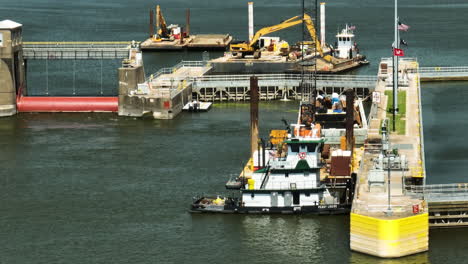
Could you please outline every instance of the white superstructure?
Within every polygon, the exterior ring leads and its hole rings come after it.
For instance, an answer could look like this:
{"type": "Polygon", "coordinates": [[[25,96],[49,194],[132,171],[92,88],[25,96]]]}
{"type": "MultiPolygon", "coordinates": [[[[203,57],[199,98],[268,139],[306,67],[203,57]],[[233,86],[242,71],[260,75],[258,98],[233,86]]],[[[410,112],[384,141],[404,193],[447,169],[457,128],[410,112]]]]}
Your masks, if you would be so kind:
{"type": "Polygon", "coordinates": [[[336,35],[337,40],[337,44],[335,50],[335,56],[341,58],[346,59],[350,59],[356,57],[358,53],[357,44],[356,46],[354,31],[354,26],[350,27],[351,26],[346,25],[344,29],[336,35]]]}
{"type": "MultiPolygon", "coordinates": [[[[309,136],[299,136],[291,137],[283,143],[283,148],[277,152],[266,152],[266,166],[252,174],[242,194],[242,199],[244,206],[255,207],[267,207],[316,206],[325,202],[330,203],[333,199],[326,189],[320,182],[320,150],[324,140],[321,138],[309,136]]],[[[259,165],[260,162],[254,153],[254,164],[259,165]]]]}

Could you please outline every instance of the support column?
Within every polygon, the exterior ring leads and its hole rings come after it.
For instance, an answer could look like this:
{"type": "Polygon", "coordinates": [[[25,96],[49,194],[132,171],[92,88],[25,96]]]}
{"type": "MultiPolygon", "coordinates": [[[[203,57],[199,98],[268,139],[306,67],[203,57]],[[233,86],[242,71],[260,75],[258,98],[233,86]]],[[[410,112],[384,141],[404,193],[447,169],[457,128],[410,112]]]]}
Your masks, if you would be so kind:
{"type": "Polygon", "coordinates": [[[353,89],[349,89],[345,92],[346,96],[346,149],[350,151],[353,151],[354,145],[354,95],[354,90],[353,89]]]}
{"type": "Polygon", "coordinates": [[[325,2],[321,2],[320,5],[320,34],[321,38],[320,38],[322,49],[325,45],[325,37],[326,33],[325,28],[325,2]]]}
{"type": "Polygon", "coordinates": [[[258,143],[258,133],[259,135],[258,126],[258,104],[259,100],[258,83],[258,78],[254,76],[253,76],[251,77],[250,78],[250,116],[251,146],[251,157],[253,158],[254,153],[257,149],[258,143]]]}
{"type": "Polygon", "coordinates": [[[190,10],[189,7],[186,11],[186,28],[185,33],[186,31],[186,36],[189,37],[190,35],[190,10]]]}
{"type": "Polygon", "coordinates": [[[254,20],[253,13],[253,2],[248,2],[248,20],[249,38],[249,42],[251,41],[254,35],[254,23],[253,18],[254,20]]]}
{"type": "Polygon", "coordinates": [[[150,38],[154,37],[154,24],[155,26],[154,21],[154,14],[153,10],[150,10],[149,17],[149,36],[150,38]]]}

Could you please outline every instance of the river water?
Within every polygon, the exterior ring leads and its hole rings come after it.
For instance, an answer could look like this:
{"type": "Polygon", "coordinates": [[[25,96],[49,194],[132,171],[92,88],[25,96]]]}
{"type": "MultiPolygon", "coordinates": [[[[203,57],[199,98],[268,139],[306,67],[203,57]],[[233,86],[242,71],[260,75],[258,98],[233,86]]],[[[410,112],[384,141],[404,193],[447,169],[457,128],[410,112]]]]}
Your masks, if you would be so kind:
{"type": "MultiPolygon", "coordinates": [[[[153,120],[149,118],[121,118],[113,114],[24,114],[0,120],[0,263],[304,263],[467,263],[466,243],[467,229],[430,230],[430,252],[394,260],[382,260],[349,251],[349,216],[270,216],[190,215],[187,211],[193,195],[222,193],[227,177],[238,174],[248,155],[249,107],[244,103],[217,104],[206,114],[182,114],[174,120],[153,120]]],[[[121,0],[81,1],[33,0],[0,1],[0,17],[24,23],[24,41],[89,40],[141,40],[147,37],[148,10],[156,3],[147,0],[125,1],[121,0]]],[[[423,109],[428,177],[428,183],[466,182],[468,144],[463,130],[467,127],[468,91],[466,82],[423,84],[423,109]]],[[[466,30],[468,5],[462,0],[439,1],[433,0],[415,0],[401,4],[400,13],[402,22],[411,26],[410,31],[402,34],[409,45],[405,50],[408,57],[417,57],[421,65],[467,65],[462,56],[468,54],[466,30]]],[[[333,43],[333,34],[346,23],[355,25],[361,50],[372,64],[353,73],[376,74],[379,58],[391,56],[393,3],[367,0],[357,1],[336,0],[327,4],[328,39],[333,43]]],[[[191,7],[191,33],[228,33],[245,40],[247,33],[247,1],[214,1],[165,0],[159,2],[169,23],[184,23],[184,8],[191,7]]],[[[51,64],[49,86],[45,86],[45,66],[36,61],[27,80],[31,94],[90,94],[94,93],[115,94],[116,88],[115,79],[118,62],[104,62],[104,84],[97,84],[99,62],[78,65],[79,76],[74,90],[70,82],[70,64],[51,64]]],[[[259,0],[255,2],[256,28],[275,23],[300,13],[300,3],[259,0]]],[[[260,132],[265,137],[270,129],[282,128],[281,117],[294,121],[298,102],[260,103],[260,132]]],[[[201,52],[171,52],[145,54],[145,67],[147,74],[182,60],[201,60],[201,52]]],[[[278,34],[292,42],[299,39],[300,29],[289,29],[278,34]]],[[[212,51],[211,57],[221,55],[212,51]]]]}

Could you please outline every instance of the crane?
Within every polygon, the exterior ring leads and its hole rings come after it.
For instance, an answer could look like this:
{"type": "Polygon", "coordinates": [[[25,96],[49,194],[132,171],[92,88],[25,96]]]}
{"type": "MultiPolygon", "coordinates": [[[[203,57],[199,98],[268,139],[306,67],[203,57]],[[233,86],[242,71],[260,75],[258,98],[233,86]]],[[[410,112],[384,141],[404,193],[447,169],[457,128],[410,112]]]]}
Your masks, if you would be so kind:
{"type": "Polygon", "coordinates": [[[159,42],[165,39],[169,39],[170,37],[170,32],[168,28],[159,5],[157,5],[156,8],[156,33],[153,37],[152,40],[156,42],[159,42]]]}
{"type": "Polygon", "coordinates": [[[257,31],[250,42],[244,42],[232,44],[230,46],[230,51],[235,55],[240,53],[243,57],[246,55],[252,55],[253,53],[255,59],[260,58],[261,54],[259,49],[258,44],[260,37],[264,36],[271,33],[304,23],[305,24],[315,46],[316,51],[319,52],[320,56],[326,60],[331,62],[331,56],[328,55],[324,56],[322,48],[320,42],[317,38],[316,33],[313,22],[310,16],[304,13],[304,16],[296,16],[286,20],[276,25],[268,27],[265,27],[257,31]]]}

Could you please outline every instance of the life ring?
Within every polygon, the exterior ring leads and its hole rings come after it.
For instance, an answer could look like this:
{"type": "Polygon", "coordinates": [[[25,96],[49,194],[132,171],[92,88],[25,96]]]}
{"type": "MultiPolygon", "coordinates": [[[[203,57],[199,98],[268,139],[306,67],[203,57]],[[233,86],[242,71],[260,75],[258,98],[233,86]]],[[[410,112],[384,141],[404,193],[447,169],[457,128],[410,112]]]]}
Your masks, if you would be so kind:
{"type": "Polygon", "coordinates": [[[298,155],[301,160],[304,160],[305,159],[307,155],[306,152],[299,152],[299,154],[298,155]]]}

